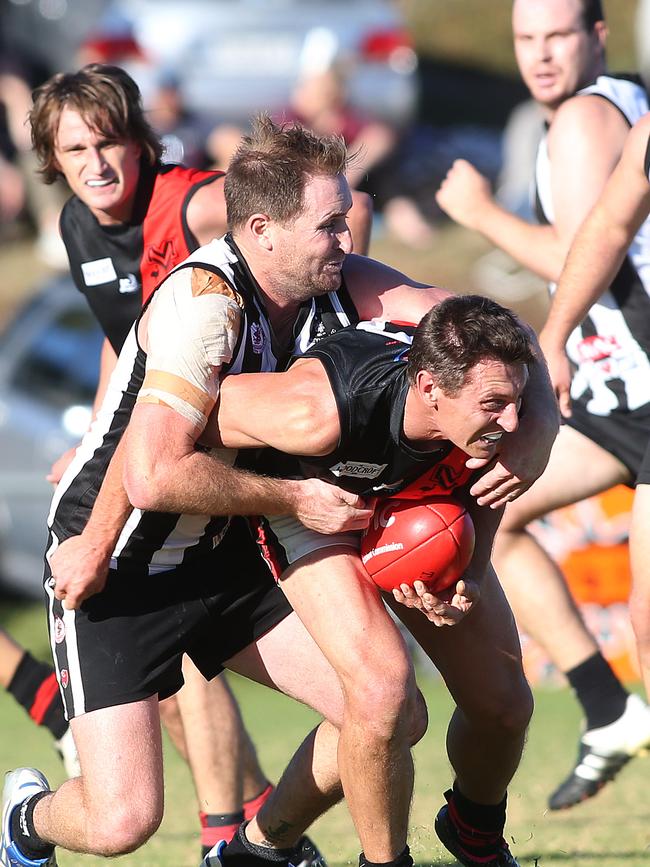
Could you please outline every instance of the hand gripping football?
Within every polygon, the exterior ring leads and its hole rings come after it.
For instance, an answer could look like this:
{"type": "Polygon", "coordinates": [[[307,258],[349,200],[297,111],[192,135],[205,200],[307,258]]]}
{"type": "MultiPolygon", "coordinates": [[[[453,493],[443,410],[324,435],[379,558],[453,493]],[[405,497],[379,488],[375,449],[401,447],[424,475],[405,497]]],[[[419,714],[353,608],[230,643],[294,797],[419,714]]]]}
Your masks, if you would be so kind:
{"type": "Polygon", "coordinates": [[[378,502],[373,518],[362,538],[361,557],[366,570],[374,582],[382,589],[390,591],[404,583],[411,585],[417,580],[424,582],[434,594],[445,589],[461,578],[473,555],[475,539],[473,523],[464,506],[450,497],[435,496],[419,501],[391,498],[378,502]]]}

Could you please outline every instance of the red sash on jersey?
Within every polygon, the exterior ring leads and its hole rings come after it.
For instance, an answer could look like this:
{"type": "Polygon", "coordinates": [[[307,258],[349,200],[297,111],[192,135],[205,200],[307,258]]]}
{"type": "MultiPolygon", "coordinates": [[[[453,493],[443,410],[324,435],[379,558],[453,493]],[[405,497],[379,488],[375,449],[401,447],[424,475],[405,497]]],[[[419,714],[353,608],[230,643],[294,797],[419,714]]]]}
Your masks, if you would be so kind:
{"type": "Polygon", "coordinates": [[[466,484],[474,471],[464,465],[470,456],[455,446],[450,453],[405,488],[390,496],[394,498],[420,500],[432,495],[449,495],[457,488],[466,484]]]}
{"type": "Polygon", "coordinates": [[[186,218],[186,210],[189,200],[199,188],[222,177],[224,173],[219,171],[205,171],[179,166],[165,166],[157,173],[151,198],[143,224],[143,249],[140,267],[142,283],[142,304],[146,302],[153,291],[173,268],[185,259],[196,248],[197,243],[190,244],[191,233],[186,218]]]}

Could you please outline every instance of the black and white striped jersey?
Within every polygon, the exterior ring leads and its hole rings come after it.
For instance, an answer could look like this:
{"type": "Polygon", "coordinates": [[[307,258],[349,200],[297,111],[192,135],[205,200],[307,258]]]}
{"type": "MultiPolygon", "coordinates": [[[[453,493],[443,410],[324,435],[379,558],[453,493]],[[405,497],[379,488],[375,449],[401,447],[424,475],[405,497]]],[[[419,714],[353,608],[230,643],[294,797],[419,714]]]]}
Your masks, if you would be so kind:
{"type": "MultiPolygon", "coordinates": [[[[358,317],[344,284],[338,291],[311,299],[303,304],[296,320],[290,345],[283,347],[276,346],[260,288],[231,237],[227,236],[201,247],[171,273],[194,266],[213,272],[225,280],[241,299],[243,317],[238,339],[231,359],[222,373],[273,371],[286,365],[293,354],[299,354],[317,340],[357,321],[358,317]]],[[[137,322],[125,342],[100,411],[57,488],[51,506],[48,525],[59,542],[82,531],[88,519],[110,461],[128,421],[144,377],[147,356],[136,338],[137,322]]],[[[155,513],[134,509],[120,536],[111,561],[112,568],[126,567],[151,573],[162,571],[205,555],[219,543],[229,522],[223,517],[155,513]]],[[[165,292],[164,280],[157,292],[165,292]]]]}
{"type": "MultiPolygon", "coordinates": [[[[576,369],[571,388],[572,401],[582,404],[589,413],[602,417],[636,410],[650,403],[650,218],[641,227],[629,249],[626,259],[609,289],[590,309],[586,318],[571,334],[567,343],[567,353],[576,369]]],[[[598,95],[615,105],[631,126],[649,109],[648,95],[638,80],[602,75],[594,83],[579,91],[578,95],[598,95]]],[[[551,172],[546,136],[539,145],[536,167],[537,209],[541,223],[553,224],[555,218],[552,199],[551,172]]]]}

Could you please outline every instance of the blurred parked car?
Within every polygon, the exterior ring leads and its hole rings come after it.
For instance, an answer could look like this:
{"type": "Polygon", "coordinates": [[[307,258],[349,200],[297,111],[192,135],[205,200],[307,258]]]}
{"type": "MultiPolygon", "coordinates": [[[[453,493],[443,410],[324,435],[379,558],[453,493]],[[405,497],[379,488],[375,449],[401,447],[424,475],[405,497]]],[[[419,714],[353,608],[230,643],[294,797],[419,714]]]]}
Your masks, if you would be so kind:
{"type": "MultiPolygon", "coordinates": [[[[413,118],[417,98],[416,56],[396,3],[385,0],[257,0],[116,0],[105,19],[104,54],[110,57],[110,38],[123,42],[127,24],[148,61],[156,68],[163,67],[177,78],[188,109],[206,114],[216,122],[229,121],[241,123],[260,110],[276,111],[287,105],[293,87],[300,73],[321,71],[334,61],[342,62],[350,73],[349,84],[351,102],[370,113],[400,124],[413,118]]],[[[146,82],[141,81],[146,97],[146,82]]]]}
{"type": "Polygon", "coordinates": [[[28,301],[0,336],[0,583],[14,591],[33,596],[40,596],[46,535],[46,519],[54,488],[44,479],[54,460],[79,441],[89,424],[92,404],[99,372],[99,357],[103,336],[83,297],[66,275],[47,284],[28,301]]]}

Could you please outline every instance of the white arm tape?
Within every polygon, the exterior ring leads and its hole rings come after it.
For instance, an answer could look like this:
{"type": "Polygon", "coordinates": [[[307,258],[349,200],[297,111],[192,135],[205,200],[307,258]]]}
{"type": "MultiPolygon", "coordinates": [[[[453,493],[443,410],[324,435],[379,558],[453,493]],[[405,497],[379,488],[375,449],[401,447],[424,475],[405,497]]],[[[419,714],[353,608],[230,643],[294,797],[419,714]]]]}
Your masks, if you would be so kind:
{"type": "Polygon", "coordinates": [[[219,276],[200,268],[185,268],[169,276],[152,301],[147,326],[147,359],[145,378],[137,400],[166,404],[202,429],[217,399],[219,387],[219,373],[221,366],[231,360],[236,346],[242,315],[238,296],[219,276]]]}

